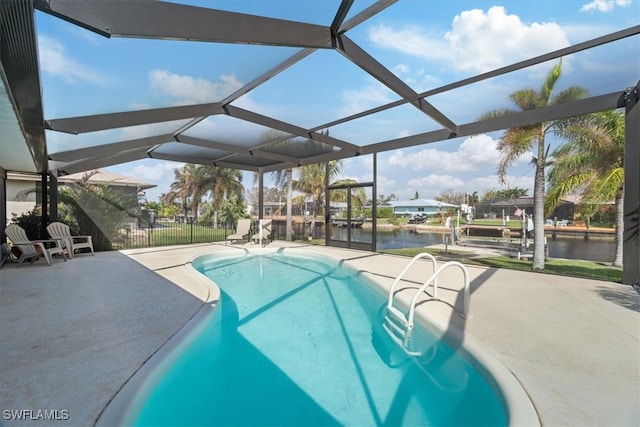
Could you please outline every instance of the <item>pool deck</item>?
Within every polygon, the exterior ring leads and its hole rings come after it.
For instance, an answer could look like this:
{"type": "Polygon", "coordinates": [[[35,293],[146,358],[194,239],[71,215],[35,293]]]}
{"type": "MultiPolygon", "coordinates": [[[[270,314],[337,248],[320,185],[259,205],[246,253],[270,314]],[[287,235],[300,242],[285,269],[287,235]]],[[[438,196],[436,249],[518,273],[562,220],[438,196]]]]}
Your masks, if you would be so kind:
{"type": "MultiPolygon", "coordinates": [[[[89,426],[95,423],[105,407],[130,377],[207,303],[215,299],[203,281],[195,277],[185,265],[196,256],[222,250],[246,250],[244,245],[204,244],[79,255],[66,263],[57,258],[50,267],[43,260],[18,267],[8,263],[0,271],[0,426],[89,426]],[[57,410],[58,422],[38,420],[38,410],[57,410]],[[10,410],[18,411],[26,420],[11,419],[10,410]]],[[[437,316],[460,328],[505,365],[523,385],[536,407],[542,424],[546,426],[640,426],[640,293],[631,287],[614,283],[498,269],[468,266],[471,293],[470,315],[465,319],[455,315],[445,303],[422,304],[418,310],[425,316],[437,316]]],[[[295,247],[327,254],[339,259],[387,287],[408,262],[408,258],[342,249],[288,243],[275,241],[268,248],[295,247]]],[[[450,273],[440,280],[441,297],[457,307],[461,305],[450,273]]],[[[406,287],[410,287],[425,280],[430,272],[425,262],[407,275],[406,287]]]]}

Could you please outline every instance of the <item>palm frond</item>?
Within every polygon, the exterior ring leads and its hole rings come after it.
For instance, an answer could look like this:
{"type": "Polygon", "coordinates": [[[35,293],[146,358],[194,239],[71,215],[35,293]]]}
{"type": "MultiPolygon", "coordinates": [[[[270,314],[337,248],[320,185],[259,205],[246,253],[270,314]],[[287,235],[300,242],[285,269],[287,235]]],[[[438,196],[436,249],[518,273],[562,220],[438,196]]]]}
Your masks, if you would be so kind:
{"type": "Polygon", "coordinates": [[[590,203],[601,203],[608,202],[615,199],[617,193],[623,187],[624,177],[624,168],[620,167],[611,170],[608,174],[601,176],[589,189],[585,194],[586,201],[590,203]]]}
{"type": "Polygon", "coordinates": [[[560,92],[550,101],[549,105],[556,105],[585,98],[588,94],[588,92],[585,88],[578,86],[572,86],[560,92]]]}
{"type": "Polygon", "coordinates": [[[508,109],[503,109],[495,110],[484,114],[477,119],[480,120],[486,120],[504,117],[518,113],[518,111],[512,109],[508,109]]]}
{"type": "Polygon", "coordinates": [[[524,111],[538,108],[538,102],[539,96],[535,89],[529,88],[513,92],[509,97],[520,109],[524,111]]]}
{"type": "Polygon", "coordinates": [[[498,167],[498,174],[500,182],[503,183],[508,170],[515,161],[530,150],[536,139],[537,134],[533,129],[523,128],[512,128],[503,135],[502,139],[498,141],[497,148],[501,155],[501,158],[498,167]]]}
{"type": "Polygon", "coordinates": [[[589,171],[582,173],[577,173],[569,176],[555,182],[550,187],[545,198],[545,214],[551,213],[560,203],[565,196],[573,191],[582,187],[593,178],[593,173],[589,171]]]}
{"type": "Polygon", "coordinates": [[[561,74],[562,70],[562,58],[552,69],[547,75],[544,82],[539,95],[537,107],[540,108],[548,105],[554,87],[561,74]]]}

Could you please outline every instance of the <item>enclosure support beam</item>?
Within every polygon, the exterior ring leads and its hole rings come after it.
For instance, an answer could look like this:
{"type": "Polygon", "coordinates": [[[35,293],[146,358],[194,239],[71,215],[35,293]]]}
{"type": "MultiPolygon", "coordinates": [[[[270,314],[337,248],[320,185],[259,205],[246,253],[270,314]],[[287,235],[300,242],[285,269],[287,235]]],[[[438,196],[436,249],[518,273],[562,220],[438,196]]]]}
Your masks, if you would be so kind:
{"type": "Polygon", "coordinates": [[[49,216],[52,221],[58,221],[58,207],[57,209],[58,201],[58,183],[57,176],[51,171],[48,173],[50,185],[49,206],[49,216]]]}
{"type": "Polygon", "coordinates": [[[258,218],[259,220],[263,219],[264,215],[264,187],[263,189],[264,183],[264,172],[262,168],[259,168],[258,175],[258,181],[259,179],[258,186],[259,191],[258,198],[258,209],[259,213],[258,214],[258,218]]]}
{"type": "Polygon", "coordinates": [[[625,108],[625,139],[624,162],[624,232],[623,255],[623,283],[629,285],[640,285],[640,252],[639,248],[640,236],[640,170],[638,166],[640,162],[640,107],[638,103],[640,96],[640,83],[634,87],[627,89],[621,98],[621,103],[625,108]]]}
{"type": "Polygon", "coordinates": [[[45,239],[46,237],[45,233],[46,227],[48,223],[48,199],[49,201],[48,192],[48,172],[43,172],[41,175],[41,226],[40,231],[41,235],[36,237],[39,239],[45,239]]]}

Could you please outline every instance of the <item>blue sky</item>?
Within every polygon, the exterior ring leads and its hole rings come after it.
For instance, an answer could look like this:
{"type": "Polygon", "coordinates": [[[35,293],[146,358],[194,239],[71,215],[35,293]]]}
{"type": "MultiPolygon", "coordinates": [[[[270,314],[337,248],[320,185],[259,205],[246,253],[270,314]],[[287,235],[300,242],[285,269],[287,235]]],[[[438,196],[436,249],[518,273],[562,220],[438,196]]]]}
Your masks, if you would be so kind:
{"type": "MultiPolygon", "coordinates": [[[[415,90],[420,92],[640,23],[640,4],[636,1],[459,1],[401,0],[346,34],[415,90]]],[[[192,43],[102,37],[38,11],[37,22],[45,118],[51,119],[120,111],[215,102],[295,53],[296,49],[278,47],[192,43]]],[[[318,51],[235,102],[233,104],[308,128],[398,99],[395,94],[334,51],[318,51]]],[[[448,189],[467,192],[501,189],[496,176],[499,155],[495,148],[500,132],[385,152],[378,155],[378,194],[394,194],[406,200],[416,194],[429,199],[448,189]]],[[[563,58],[563,75],[556,86],[558,90],[577,84],[588,89],[591,96],[614,92],[638,82],[640,43],[637,37],[563,58]]],[[[488,110],[509,107],[508,94],[524,87],[538,88],[554,61],[433,97],[429,101],[459,124],[473,121],[488,110]]],[[[362,145],[436,129],[432,121],[412,107],[404,106],[329,129],[332,136],[362,145]]],[[[329,25],[340,2],[332,0],[312,1],[189,1],[190,4],[329,25]]],[[[141,126],[76,136],[47,131],[48,151],[52,152],[147,136],[176,129],[180,123],[170,125],[141,126]]],[[[147,159],[106,168],[158,186],[146,193],[151,201],[168,190],[178,163],[147,159]]],[[[264,130],[220,115],[205,120],[188,132],[193,135],[235,144],[256,137],[264,130]]],[[[508,186],[528,189],[532,195],[533,173],[529,156],[525,156],[509,171],[508,186]]],[[[371,181],[371,155],[344,160],[342,178],[371,181]]],[[[356,1],[352,15],[371,3],[356,1]]],[[[245,174],[245,186],[252,187],[252,173],[245,174]]]]}

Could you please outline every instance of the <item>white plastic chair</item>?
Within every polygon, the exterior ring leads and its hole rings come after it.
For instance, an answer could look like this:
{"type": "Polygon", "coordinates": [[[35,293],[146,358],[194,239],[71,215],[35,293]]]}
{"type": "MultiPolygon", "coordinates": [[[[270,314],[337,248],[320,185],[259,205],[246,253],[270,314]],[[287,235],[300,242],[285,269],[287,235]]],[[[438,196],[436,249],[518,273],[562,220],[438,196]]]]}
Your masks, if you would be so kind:
{"type": "Polygon", "coordinates": [[[28,236],[23,228],[16,224],[10,224],[5,228],[5,233],[14,246],[19,249],[20,255],[17,260],[18,266],[28,259],[32,263],[43,255],[48,265],[52,265],[52,259],[53,255],[58,253],[62,254],[64,261],[67,261],[62,244],[61,240],[57,239],[45,240],[29,240],[28,236]]]}
{"type": "Polygon", "coordinates": [[[92,242],[92,236],[89,235],[77,236],[72,235],[69,226],[60,222],[52,222],[46,227],[49,235],[54,239],[62,241],[62,246],[67,249],[70,258],[73,259],[75,251],[84,248],[88,248],[91,250],[91,254],[94,255],[94,250],[92,242]]]}

